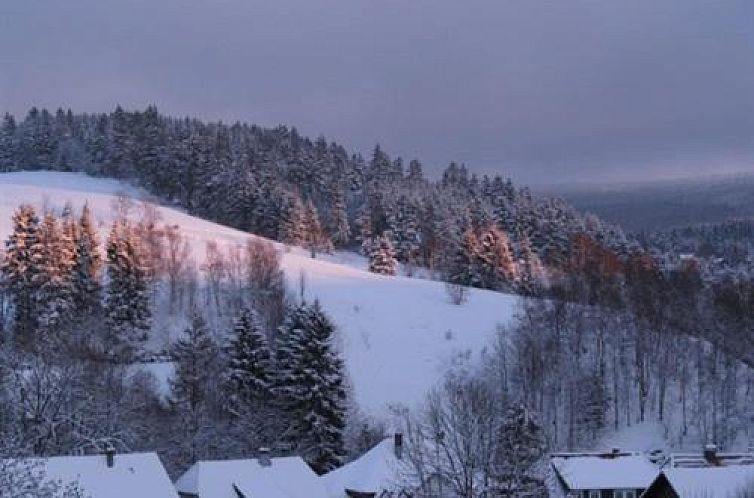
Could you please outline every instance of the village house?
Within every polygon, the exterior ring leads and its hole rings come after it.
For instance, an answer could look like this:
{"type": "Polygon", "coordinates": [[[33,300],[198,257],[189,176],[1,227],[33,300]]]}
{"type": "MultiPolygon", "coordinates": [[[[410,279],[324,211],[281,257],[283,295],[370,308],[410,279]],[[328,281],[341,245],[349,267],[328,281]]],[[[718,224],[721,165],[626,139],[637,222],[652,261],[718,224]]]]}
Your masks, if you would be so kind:
{"type": "Polygon", "coordinates": [[[551,462],[558,494],[571,498],[638,498],[650,485],[659,473],[658,467],[653,464],[642,453],[622,452],[617,449],[606,453],[559,453],[551,455],[551,462]]]}
{"type": "MultiPolygon", "coordinates": [[[[386,438],[357,459],[321,477],[331,498],[410,498],[416,495],[418,484],[412,476],[404,457],[404,440],[402,434],[397,433],[392,437],[386,438]]],[[[430,476],[424,486],[434,497],[441,498],[450,495],[451,487],[436,476],[430,476]]]]}
{"type": "Polygon", "coordinates": [[[754,453],[719,453],[715,445],[710,444],[700,453],[677,453],[670,456],[664,465],[662,471],[642,496],[642,498],[680,498],[684,497],[729,498],[742,498],[754,495],[754,453]]]}
{"type": "Polygon", "coordinates": [[[74,456],[59,456],[47,458],[39,458],[23,459],[22,464],[34,466],[35,470],[42,470],[45,479],[59,482],[63,487],[74,484],[85,498],[128,498],[139,497],[162,498],[179,498],[165,469],[156,453],[145,453],[117,454],[110,448],[104,455],[74,456]]]}
{"type": "Polygon", "coordinates": [[[320,479],[301,457],[289,457],[271,458],[266,451],[262,451],[259,458],[217,461],[199,461],[186,471],[174,484],[180,498],[329,498],[320,479]]]}

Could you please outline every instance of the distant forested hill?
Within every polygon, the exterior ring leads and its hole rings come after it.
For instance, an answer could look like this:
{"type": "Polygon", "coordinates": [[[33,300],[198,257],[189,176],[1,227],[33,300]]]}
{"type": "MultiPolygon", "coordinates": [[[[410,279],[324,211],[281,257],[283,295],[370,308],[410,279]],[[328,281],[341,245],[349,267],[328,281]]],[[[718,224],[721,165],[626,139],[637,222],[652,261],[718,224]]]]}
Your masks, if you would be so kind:
{"type": "Polygon", "coordinates": [[[668,181],[608,186],[572,186],[546,189],[548,193],[560,195],[578,209],[594,213],[609,222],[615,223],[630,231],[653,231],[702,223],[716,223],[736,219],[754,217],[754,171],[752,174],[679,181],[668,181]]]}

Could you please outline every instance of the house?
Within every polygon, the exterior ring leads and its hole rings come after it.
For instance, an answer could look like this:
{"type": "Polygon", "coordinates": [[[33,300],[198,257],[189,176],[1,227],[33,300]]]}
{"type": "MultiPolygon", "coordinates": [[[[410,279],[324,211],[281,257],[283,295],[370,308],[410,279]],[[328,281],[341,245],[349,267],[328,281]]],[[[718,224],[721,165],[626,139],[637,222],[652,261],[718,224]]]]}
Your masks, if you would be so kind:
{"type": "Polygon", "coordinates": [[[58,481],[64,486],[75,483],[83,496],[90,498],[131,498],[136,497],[179,498],[167,473],[156,453],[146,453],[116,454],[112,449],[101,455],[77,456],[62,456],[24,460],[44,472],[44,479],[58,481]]]}
{"type": "Polygon", "coordinates": [[[684,498],[688,497],[713,498],[744,498],[748,496],[754,496],[754,465],[736,465],[725,467],[679,468],[671,468],[663,470],[640,498],[684,498]]]}
{"type": "Polygon", "coordinates": [[[561,494],[568,497],[579,498],[638,498],[658,476],[659,469],[642,454],[614,450],[607,453],[559,453],[551,455],[551,465],[561,494]]]}
{"type": "Polygon", "coordinates": [[[403,436],[396,433],[394,437],[386,438],[357,459],[341,467],[322,476],[323,481],[331,498],[379,498],[408,497],[412,496],[409,490],[403,488],[405,483],[402,477],[405,472],[403,457],[403,436]]]}
{"type": "Polygon", "coordinates": [[[292,457],[271,458],[264,451],[259,458],[217,461],[201,461],[196,463],[183,474],[174,484],[180,498],[329,498],[321,480],[301,457],[292,457]]]}
{"type": "Polygon", "coordinates": [[[663,467],[671,469],[682,468],[726,467],[736,465],[754,465],[754,454],[745,452],[737,453],[724,453],[718,452],[716,444],[706,444],[701,453],[672,453],[663,467]]]}
{"type": "Polygon", "coordinates": [[[707,444],[701,453],[676,453],[671,455],[664,464],[662,472],[642,496],[649,498],[655,497],[674,498],[689,496],[698,496],[708,498],[737,498],[743,490],[754,494],[754,453],[719,453],[715,444],[707,444]]]}
{"type": "MultiPolygon", "coordinates": [[[[396,433],[393,437],[385,438],[359,458],[321,477],[331,498],[411,498],[417,495],[416,490],[421,485],[413,474],[405,459],[404,439],[401,433],[396,433]]],[[[439,475],[431,475],[425,480],[423,488],[436,498],[452,497],[450,484],[439,475]]]]}

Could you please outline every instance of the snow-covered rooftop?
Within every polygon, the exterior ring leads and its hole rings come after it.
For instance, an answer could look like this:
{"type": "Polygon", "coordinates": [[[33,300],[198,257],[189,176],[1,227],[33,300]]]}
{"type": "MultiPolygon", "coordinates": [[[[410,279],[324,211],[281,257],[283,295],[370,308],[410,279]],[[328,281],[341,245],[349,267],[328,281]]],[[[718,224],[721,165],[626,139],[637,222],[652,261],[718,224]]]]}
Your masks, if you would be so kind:
{"type": "Polygon", "coordinates": [[[175,486],[179,493],[191,494],[203,498],[238,498],[238,492],[249,498],[329,498],[320,479],[300,457],[270,458],[271,465],[267,466],[260,465],[257,459],[247,459],[216,461],[201,461],[196,463],[176,481],[175,486]]]}
{"type": "Polygon", "coordinates": [[[658,469],[644,456],[640,454],[602,455],[575,454],[569,455],[562,454],[552,457],[552,465],[569,490],[624,489],[640,489],[647,488],[653,481],[659,473],[658,469]]]}
{"type": "Polygon", "coordinates": [[[734,498],[736,494],[745,489],[750,491],[754,489],[754,465],[736,465],[727,467],[687,468],[677,468],[664,471],[666,477],[677,494],[682,497],[729,498],[734,498]]]}
{"type": "Polygon", "coordinates": [[[371,492],[378,493],[383,490],[392,490],[400,487],[404,465],[402,461],[398,459],[395,452],[394,439],[390,437],[385,439],[356,460],[349,463],[342,467],[322,476],[325,485],[332,498],[341,498],[346,496],[345,489],[360,492],[371,492]]]}
{"type": "Polygon", "coordinates": [[[706,459],[703,453],[674,453],[670,455],[667,468],[692,468],[715,467],[723,467],[737,465],[754,465],[754,454],[750,453],[715,453],[712,462],[706,459]]]}
{"type": "Polygon", "coordinates": [[[87,498],[134,498],[132,497],[179,498],[170,479],[156,453],[133,453],[131,454],[115,454],[113,467],[108,467],[105,455],[77,456],[61,456],[33,460],[40,462],[40,467],[44,469],[44,479],[59,481],[64,485],[75,482],[87,498]]]}

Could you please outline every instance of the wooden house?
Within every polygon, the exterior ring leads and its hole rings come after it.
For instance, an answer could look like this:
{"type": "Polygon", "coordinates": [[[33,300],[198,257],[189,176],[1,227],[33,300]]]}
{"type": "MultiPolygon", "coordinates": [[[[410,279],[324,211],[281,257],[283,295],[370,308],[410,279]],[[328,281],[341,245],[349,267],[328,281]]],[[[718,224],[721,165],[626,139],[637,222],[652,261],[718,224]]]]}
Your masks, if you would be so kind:
{"type": "Polygon", "coordinates": [[[642,454],[614,450],[607,453],[559,453],[551,455],[551,464],[559,494],[571,498],[638,498],[650,485],[659,473],[659,469],[642,454]]]}

